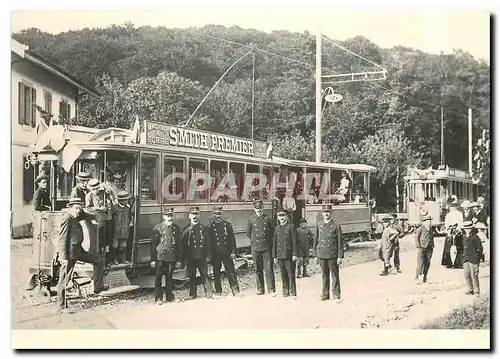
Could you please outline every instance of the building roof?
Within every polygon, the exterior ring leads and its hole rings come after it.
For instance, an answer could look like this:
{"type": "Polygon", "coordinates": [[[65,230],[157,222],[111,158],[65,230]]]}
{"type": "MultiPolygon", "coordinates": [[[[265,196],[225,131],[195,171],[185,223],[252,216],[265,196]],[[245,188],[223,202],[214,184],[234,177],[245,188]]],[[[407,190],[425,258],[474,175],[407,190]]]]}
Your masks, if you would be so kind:
{"type": "Polygon", "coordinates": [[[61,78],[72,85],[94,97],[100,98],[100,95],[95,89],[84,84],[77,79],[58,67],[52,64],[40,56],[31,51],[28,46],[22,44],[11,38],[11,51],[15,53],[19,56],[31,62],[53,74],[61,78]]]}

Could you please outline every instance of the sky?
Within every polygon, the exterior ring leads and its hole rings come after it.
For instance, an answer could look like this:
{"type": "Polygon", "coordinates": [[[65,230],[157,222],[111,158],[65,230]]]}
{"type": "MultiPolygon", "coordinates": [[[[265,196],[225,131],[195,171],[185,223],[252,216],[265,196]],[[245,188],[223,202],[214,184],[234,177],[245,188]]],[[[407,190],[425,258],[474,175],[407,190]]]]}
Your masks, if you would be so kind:
{"type": "Polygon", "coordinates": [[[469,52],[477,59],[490,60],[490,13],[485,11],[443,10],[424,11],[420,10],[389,11],[324,9],[320,11],[313,9],[260,9],[256,8],[238,9],[222,9],[212,7],[203,9],[175,8],[160,10],[107,10],[87,11],[83,10],[71,11],[24,10],[11,12],[11,31],[16,32],[23,29],[34,27],[53,34],[90,27],[104,27],[114,24],[122,24],[130,20],[136,27],[144,25],[177,28],[196,27],[211,24],[230,26],[235,25],[245,28],[251,28],[264,31],[285,30],[296,32],[309,31],[315,33],[320,29],[322,33],[333,39],[342,40],[359,35],[366,37],[380,47],[387,48],[399,45],[415,48],[429,53],[450,53],[455,49],[462,49],[469,52]]]}

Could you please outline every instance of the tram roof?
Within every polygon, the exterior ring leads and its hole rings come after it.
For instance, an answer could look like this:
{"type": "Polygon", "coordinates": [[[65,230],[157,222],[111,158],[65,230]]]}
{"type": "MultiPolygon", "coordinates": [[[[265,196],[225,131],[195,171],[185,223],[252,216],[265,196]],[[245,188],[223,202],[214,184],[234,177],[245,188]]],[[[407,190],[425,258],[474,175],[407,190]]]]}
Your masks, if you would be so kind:
{"type": "Polygon", "coordinates": [[[327,168],[332,169],[347,170],[369,172],[374,172],[377,170],[376,167],[364,164],[343,164],[333,163],[315,162],[295,160],[291,160],[274,156],[273,161],[274,163],[292,166],[300,167],[327,168]]]}
{"type": "Polygon", "coordinates": [[[469,174],[462,170],[454,169],[447,167],[443,169],[434,169],[430,168],[421,170],[414,168],[409,169],[408,175],[404,176],[405,180],[413,181],[446,180],[450,180],[474,184],[478,184],[479,182],[477,179],[471,178],[469,174]]]}

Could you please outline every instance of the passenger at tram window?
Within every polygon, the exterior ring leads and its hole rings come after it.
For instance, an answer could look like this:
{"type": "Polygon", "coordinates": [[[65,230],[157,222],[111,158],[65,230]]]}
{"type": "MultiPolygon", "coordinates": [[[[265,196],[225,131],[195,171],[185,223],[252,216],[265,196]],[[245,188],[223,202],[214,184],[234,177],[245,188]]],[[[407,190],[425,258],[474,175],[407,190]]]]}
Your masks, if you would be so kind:
{"type": "Polygon", "coordinates": [[[240,163],[230,163],[229,175],[231,176],[231,181],[234,181],[230,187],[230,201],[241,201],[242,197],[244,182],[244,164],[240,163]],[[236,198],[233,198],[234,194],[236,192],[236,198]]]}
{"type": "Polygon", "coordinates": [[[51,209],[50,198],[48,188],[48,175],[41,175],[35,179],[35,183],[38,187],[34,194],[33,201],[33,211],[46,211],[51,209]]]}

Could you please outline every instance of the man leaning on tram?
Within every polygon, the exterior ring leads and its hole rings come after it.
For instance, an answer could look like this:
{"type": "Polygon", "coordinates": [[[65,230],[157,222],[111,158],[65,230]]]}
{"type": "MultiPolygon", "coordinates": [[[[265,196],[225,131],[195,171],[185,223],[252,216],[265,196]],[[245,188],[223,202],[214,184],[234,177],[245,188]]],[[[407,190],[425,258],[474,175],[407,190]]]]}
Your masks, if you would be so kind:
{"type": "Polygon", "coordinates": [[[82,248],[83,236],[83,230],[80,221],[86,219],[89,215],[82,211],[83,203],[80,198],[71,198],[68,203],[68,211],[63,217],[60,227],[60,231],[58,245],[59,258],[62,263],[60,270],[59,281],[57,286],[58,292],[58,308],[61,313],[67,312],[66,287],[71,276],[75,265],[77,261],[93,264],[93,277],[94,293],[98,294],[102,291],[106,291],[110,287],[104,286],[103,277],[103,270],[104,262],[101,256],[86,251],[82,248]]]}

